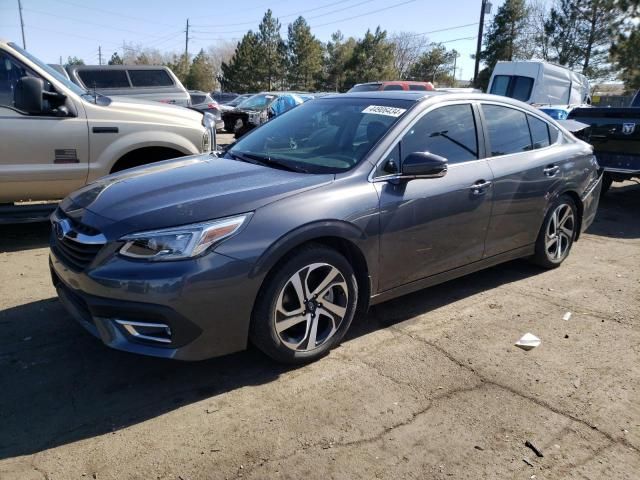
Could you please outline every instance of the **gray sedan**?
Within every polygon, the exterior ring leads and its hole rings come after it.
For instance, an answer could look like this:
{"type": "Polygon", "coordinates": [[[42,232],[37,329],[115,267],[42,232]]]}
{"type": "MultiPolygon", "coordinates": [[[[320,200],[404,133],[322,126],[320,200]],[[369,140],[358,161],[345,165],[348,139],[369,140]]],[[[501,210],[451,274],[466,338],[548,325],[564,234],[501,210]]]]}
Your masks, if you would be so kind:
{"type": "Polygon", "coordinates": [[[60,298],[74,318],[109,347],[147,355],[195,361],[244,349],[250,341],[279,362],[300,363],[315,360],[340,343],[356,314],[374,304],[516,258],[525,257],[544,268],[558,268],[595,216],[602,180],[591,148],[544,114],[523,103],[503,97],[478,94],[427,92],[367,92],[342,95],[330,95],[307,102],[253,131],[220,156],[204,155],[166,161],[113,174],[89,185],[65,199],[52,217],[51,272],[60,298]]]}

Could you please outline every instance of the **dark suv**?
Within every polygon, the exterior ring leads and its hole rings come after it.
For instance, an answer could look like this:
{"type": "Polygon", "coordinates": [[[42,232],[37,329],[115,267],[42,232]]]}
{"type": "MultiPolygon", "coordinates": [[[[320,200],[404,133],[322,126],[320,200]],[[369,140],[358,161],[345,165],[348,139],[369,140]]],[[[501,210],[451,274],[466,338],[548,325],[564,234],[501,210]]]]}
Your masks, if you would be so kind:
{"type": "Polygon", "coordinates": [[[95,182],[63,200],[52,219],[51,271],[60,299],[81,324],[111,347],[137,353],[194,361],[243,349],[249,340],[279,361],[298,363],[317,359],[341,341],[357,311],[365,311],[368,306],[508,260],[526,256],[547,269],[559,266],[596,213],[601,180],[591,148],[535,108],[511,99],[480,94],[371,92],[329,96],[310,101],[255,129],[233,145],[222,157],[203,154],[124,171],[95,182]]]}

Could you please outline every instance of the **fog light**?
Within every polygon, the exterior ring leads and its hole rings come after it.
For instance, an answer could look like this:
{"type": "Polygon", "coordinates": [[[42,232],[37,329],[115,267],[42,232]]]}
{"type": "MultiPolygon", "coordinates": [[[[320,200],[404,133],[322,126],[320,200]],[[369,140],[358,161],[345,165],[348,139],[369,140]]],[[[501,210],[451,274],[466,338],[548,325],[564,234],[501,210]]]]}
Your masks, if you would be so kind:
{"type": "Polygon", "coordinates": [[[162,343],[171,343],[171,338],[172,334],[171,329],[168,325],[160,323],[153,323],[137,321],[133,321],[118,319],[113,320],[121,326],[132,336],[138,339],[162,343]]]}

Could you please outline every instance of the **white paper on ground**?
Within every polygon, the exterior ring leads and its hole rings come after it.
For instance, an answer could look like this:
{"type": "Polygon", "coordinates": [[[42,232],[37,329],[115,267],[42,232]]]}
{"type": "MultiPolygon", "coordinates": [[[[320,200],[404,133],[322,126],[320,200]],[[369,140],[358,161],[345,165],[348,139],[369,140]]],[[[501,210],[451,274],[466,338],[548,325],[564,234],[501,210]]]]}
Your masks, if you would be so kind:
{"type": "Polygon", "coordinates": [[[537,337],[531,333],[527,333],[521,337],[515,344],[518,347],[525,350],[530,350],[540,345],[542,341],[537,337]]]}

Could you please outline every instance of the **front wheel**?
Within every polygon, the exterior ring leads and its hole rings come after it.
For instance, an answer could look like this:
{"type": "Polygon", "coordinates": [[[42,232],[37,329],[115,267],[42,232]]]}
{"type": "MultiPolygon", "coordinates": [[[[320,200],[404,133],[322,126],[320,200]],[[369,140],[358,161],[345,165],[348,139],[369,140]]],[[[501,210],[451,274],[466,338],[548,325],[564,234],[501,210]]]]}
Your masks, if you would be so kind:
{"type": "Polygon", "coordinates": [[[341,341],[350,325],[355,313],[358,298],[358,287],[354,272],[348,261],[336,251],[321,245],[312,245],[299,250],[268,276],[260,293],[253,313],[250,334],[251,341],[266,354],[280,362],[295,364],[311,362],[323,356],[341,341]]]}
{"type": "Polygon", "coordinates": [[[554,201],[551,207],[548,211],[538,236],[535,247],[535,253],[532,259],[533,263],[546,268],[557,268],[568,256],[573,243],[576,237],[578,224],[577,217],[577,209],[574,201],[570,196],[563,195],[554,201]]]}

